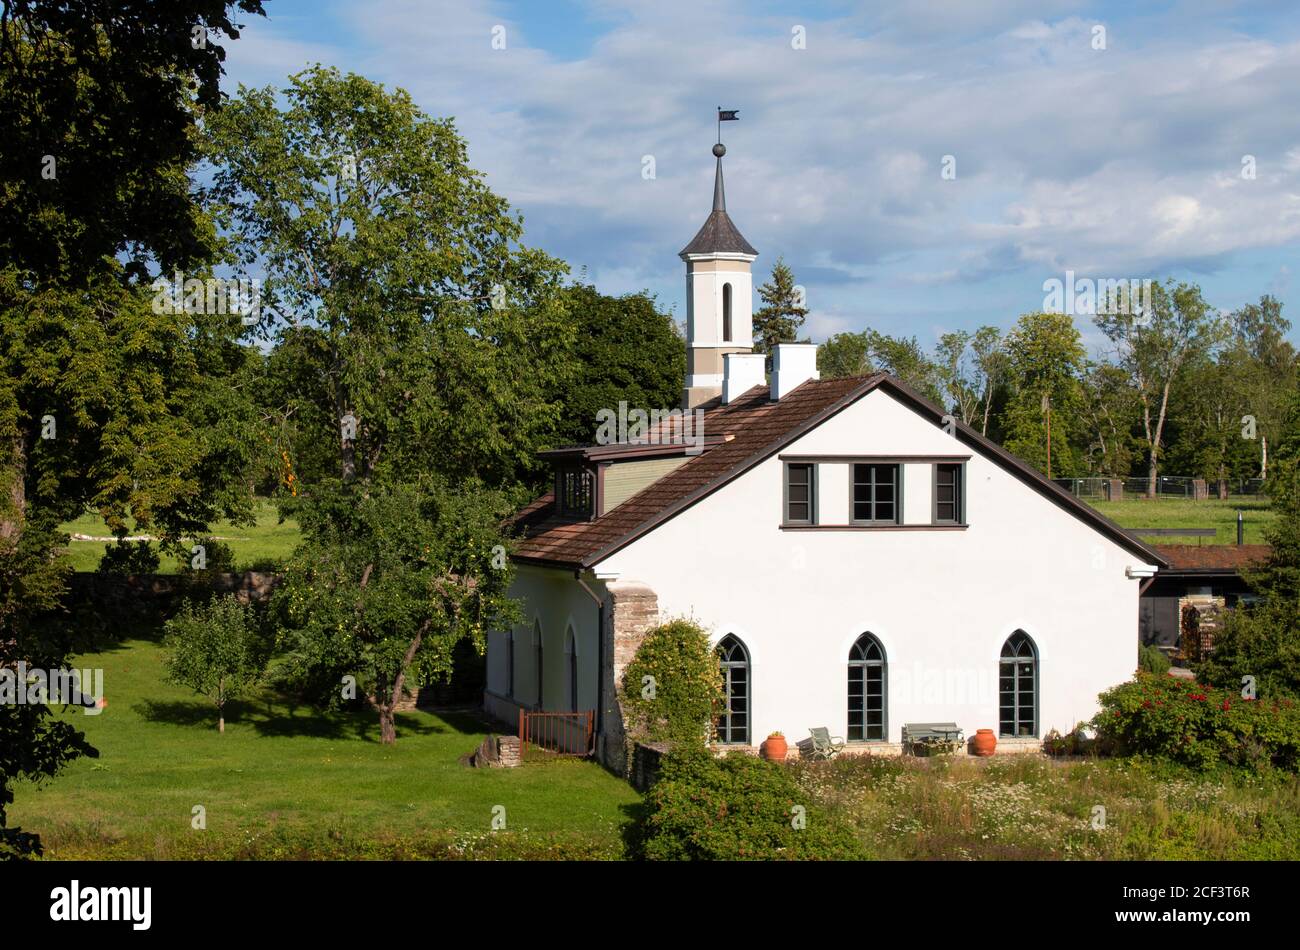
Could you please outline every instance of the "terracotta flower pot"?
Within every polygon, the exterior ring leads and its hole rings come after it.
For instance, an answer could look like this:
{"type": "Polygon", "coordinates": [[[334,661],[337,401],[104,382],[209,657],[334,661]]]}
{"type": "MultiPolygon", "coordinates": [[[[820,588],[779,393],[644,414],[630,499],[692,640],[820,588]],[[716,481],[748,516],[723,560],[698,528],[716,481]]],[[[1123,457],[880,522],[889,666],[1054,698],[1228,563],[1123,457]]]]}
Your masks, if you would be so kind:
{"type": "Polygon", "coordinates": [[[760,751],[761,756],[770,761],[780,762],[785,760],[788,749],[787,740],[782,736],[771,735],[761,744],[760,751]]]}
{"type": "Polygon", "coordinates": [[[989,756],[993,755],[995,750],[997,741],[992,729],[978,729],[973,740],[973,753],[978,756],[989,756]]]}

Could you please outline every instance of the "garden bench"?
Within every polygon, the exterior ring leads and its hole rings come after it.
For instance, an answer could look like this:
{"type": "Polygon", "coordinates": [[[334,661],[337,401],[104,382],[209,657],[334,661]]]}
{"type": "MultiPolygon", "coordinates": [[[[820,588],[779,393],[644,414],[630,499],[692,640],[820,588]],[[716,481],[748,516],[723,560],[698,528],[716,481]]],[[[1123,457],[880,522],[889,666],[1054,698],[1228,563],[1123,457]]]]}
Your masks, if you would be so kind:
{"type": "Polygon", "coordinates": [[[828,760],[832,758],[845,748],[845,740],[840,737],[832,737],[826,727],[810,728],[810,738],[798,743],[802,753],[808,754],[811,758],[828,760]]]}
{"type": "Polygon", "coordinates": [[[928,755],[940,752],[955,752],[963,742],[962,730],[953,722],[909,723],[902,727],[902,741],[905,754],[920,755],[928,755]]]}

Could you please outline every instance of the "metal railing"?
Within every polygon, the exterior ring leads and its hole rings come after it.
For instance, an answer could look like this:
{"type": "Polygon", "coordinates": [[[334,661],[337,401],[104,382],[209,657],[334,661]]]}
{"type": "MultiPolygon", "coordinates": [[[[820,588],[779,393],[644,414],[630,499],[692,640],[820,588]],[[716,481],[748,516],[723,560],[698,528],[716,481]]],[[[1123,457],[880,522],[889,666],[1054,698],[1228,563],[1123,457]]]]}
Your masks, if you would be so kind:
{"type": "MultiPolygon", "coordinates": [[[[1082,478],[1055,478],[1053,482],[1076,497],[1087,500],[1110,500],[1112,492],[1109,484],[1114,481],[1121,483],[1124,498],[1137,498],[1146,497],[1149,481],[1144,477],[1130,477],[1115,479],[1096,477],[1082,478]]],[[[1194,498],[1193,478],[1184,476],[1158,476],[1156,482],[1156,498],[1194,498]]],[[[1233,496],[1258,496],[1263,495],[1265,480],[1257,478],[1227,480],[1228,495],[1233,496]]],[[[1217,481],[1209,480],[1207,486],[1209,499],[1217,499],[1217,481]]]]}
{"type": "Polygon", "coordinates": [[[521,760],[526,754],[529,743],[552,754],[585,757],[594,752],[594,711],[552,712],[528,711],[520,709],[519,713],[518,734],[521,741],[521,760]]]}

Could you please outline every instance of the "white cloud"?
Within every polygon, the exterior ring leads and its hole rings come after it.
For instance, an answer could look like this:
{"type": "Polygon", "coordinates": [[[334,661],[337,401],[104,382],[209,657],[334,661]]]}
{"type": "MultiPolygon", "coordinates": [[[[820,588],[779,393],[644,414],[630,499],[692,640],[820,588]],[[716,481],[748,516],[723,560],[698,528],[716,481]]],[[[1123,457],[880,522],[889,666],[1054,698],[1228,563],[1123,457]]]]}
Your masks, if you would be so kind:
{"type": "Polygon", "coordinates": [[[709,211],[713,106],[740,108],[742,122],[725,127],[728,206],[737,224],[761,252],[760,270],[783,251],[790,262],[845,281],[832,289],[843,315],[817,312],[816,325],[830,332],[857,318],[842,302],[854,293],[879,300],[883,267],[902,311],[919,307],[925,288],[948,282],[970,283],[969,297],[992,276],[1022,273],[1027,303],[1038,296],[1044,273],[1162,274],[1256,249],[1300,243],[1300,140],[1293,94],[1300,82],[1300,44],[1198,26],[1198,37],[1067,14],[1072,5],[1031,3],[894,5],[836,20],[754,14],[744,3],[594,1],[591,14],[607,27],[583,58],[562,60],[528,44],[530,32],[497,3],[381,1],[337,8],[349,45],[335,49],[302,42],[269,6],[270,22],[253,24],[231,50],[232,77],[294,69],[314,57],[408,89],[429,114],[455,116],[474,162],[525,215],[532,240],[611,281],[610,292],[647,286],[680,303],[681,281],[675,256],[709,211]],[[1255,154],[1260,172],[1254,182],[1240,179],[1240,159],[1255,154]],[[807,25],[807,50],[790,49],[791,24],[807,25]],[[1107,23],[1107,50],[1090,48],[1093,23],[1107,23]],[[940,161],[955,155],[957,180],[940,180],[940,161]],[[491,29],[505,26],[507,50],[491,49],[491,29]],[[657,178],[643,181],[641,159],[655,157],[657,178]]]}

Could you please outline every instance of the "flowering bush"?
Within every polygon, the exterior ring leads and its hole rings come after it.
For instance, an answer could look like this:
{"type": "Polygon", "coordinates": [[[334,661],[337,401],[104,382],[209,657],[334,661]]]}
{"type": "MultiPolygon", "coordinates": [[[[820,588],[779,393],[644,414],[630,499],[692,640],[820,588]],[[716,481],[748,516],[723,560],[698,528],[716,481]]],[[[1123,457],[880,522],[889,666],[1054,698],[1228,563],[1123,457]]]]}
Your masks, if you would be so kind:
{"type": "Polygon", "coordinates": [[[1300,708],[1289,698],[1245,699],[1238,690],[1214,688],[1188,680],[1139,673],[1135,680],[1110,689],[1099,698],[1103,709],[1093,720],[1101,745],[1122,754],[1143,754],[1160,756],[1198,768],[1209,768],[1221,763],[1252,767],[1270,764],[1294,772],[1300,764],[1300,708]]]}
{"type": "Polygon", "coordinates": [[[812,802],[787,767],[737,752],[720,759],[699,748],[678,749],[664,759],[660,780],[647,792],[642,810],[628,832],[629,856],[649,860],[849,860],[867,857],[851,828],[839,815],[812,802]]]}
{"type": "Polygon", "coordinates": [[[710,646],[708,635],[694,620],[673,617],[648,632],[624,673],[621,697],[630,735],[638,741],[666,741],[702,745],[712,727],[712,719],[723,707],[722,679],[717,655],[710,646]]]}

